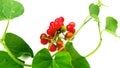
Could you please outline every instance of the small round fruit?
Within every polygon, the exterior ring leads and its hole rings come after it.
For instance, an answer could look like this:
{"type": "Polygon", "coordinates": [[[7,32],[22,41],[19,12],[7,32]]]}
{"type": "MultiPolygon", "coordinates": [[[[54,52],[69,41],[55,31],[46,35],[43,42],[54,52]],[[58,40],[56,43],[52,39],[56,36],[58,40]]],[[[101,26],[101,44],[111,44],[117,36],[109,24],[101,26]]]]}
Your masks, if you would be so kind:
{"type": "Polygon", "coordinates": [[[58,52],[62,47],[62,51],[65,51],[65,48],[63,48],[63,45],[59,45],[58,48],[58,52]]]}
{"type": "Polygon", "coordinates": [[[66,27],[67,29],[67,31],[70,31],[75,28],[73,26],[68,24],[66,27]]]}
{"type": "Polygon", "coordinates": [[[66,26],[62,26],[60,31],[62,32],[62,33],[66,31],[66,26]]]}
{"type": "Polygon", "coordinates": [[[58,46],[61,45],[63,45],[63,41],[61,40],[57,40],[56,42],[58,46]]]}
{"type": "Polygon", "coordinates": [[[47,31],[46,31],[48,35],[53,36],[54,36],[55,32],[55,30],[50,28],[51,29],[47,29],[47,31]]]}
{"type": "Polygon", "coordinates": [[[62,17],[58,17],[60,18],[56,18],[55,21],[58,22],[64,22],[64,18],[62,17]]]}
{"type": "Polygon", "coordinates": [[[49,41],[45,39],[41,39],[41,41],[40,42],[44,45],[46,45],[49,41]]]}
{"type": "Polygon", "coordinates": [[[73,35],[73,33],[71,32],[67,32],[65,36],[66,39],[70,39],[73,35]]]}
{"type": "Polygon", "coordinates": [[[68,30],[74,34],[75,33],[75,29],[74,28],[70,30],[68,30]]]}
{"type": "Polygon", "coordinates": [[[67,30],[68,31],[69,31],[73,33],[75,33],[75,30],[74,26],[75,28],[75,23],[73,22],[71,22],[66,26],[67,30]]]}
{"type": "Polygon", "coordinates": [[[56,45],[54,44],[52,44],[49,49],[49,51],[54,52],[56,51],[56,45]]]}
{"type": "Polygon", "coordinates": [[[48,36],[44,33],[43,32],[40,36],[40,39],[43,39],[48,36]]]}
{"type": "Polygon", "coordinates": [[[59,21],[64,22],[64,18],[63,17],[59,17],[59,21]]]}
{"type": "Polygon", "coordinates": [[[69,25],[73,26],[74,28],[75,26],[75,22],[70,22],[69,25]]]}

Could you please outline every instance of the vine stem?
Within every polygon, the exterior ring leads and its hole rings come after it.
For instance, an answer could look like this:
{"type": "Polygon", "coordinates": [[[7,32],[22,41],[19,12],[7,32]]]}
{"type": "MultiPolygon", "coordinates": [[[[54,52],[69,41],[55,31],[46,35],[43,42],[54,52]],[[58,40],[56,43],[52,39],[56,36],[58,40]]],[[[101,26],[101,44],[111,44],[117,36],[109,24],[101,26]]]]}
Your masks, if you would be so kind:
{"type": "Polygon", "coordinates": [[[115,37],[120,38],[120,36],[116,34],[115,33],[115,37]]]}
{"type": "Polygon", "coordinates": [[[73,35],[69,41],[70,41],[78,34],[85,24],[91,20],[92,18],[93,17],[87,18],[90,16],[87,16],[85,20],[84,21],[84,22],[78,29],[75,33],[74,35],[73,33],[73,35]]]}
{"type": "Polygon", "coordinates": [[[7,25],[3,34],[2,39],[3,41],[5,39],[6,33],[10,22],[9,18],[7,24],[7,25]]]}
{"type": "Polygon", "coordinates": [[[8,55],[17,63],[20,65],[25,66],[31,67],[31,65],[27,64],[25,64],[17,59],[18,58],[14,58],[16,57],[14,56],[6,45],[4,41],[2,42],[1,43],[7,51],[8,55]]]}
{"type": "Polygon", "coordinates": [[[6,50],[8,54],[14,61],[20,65],[30,67],[33,65],[25,64],[16,58],[11,52],[5,43],[4,39],[5,40],[6,33],[10,22],[9,18],[8,21],[7,25],[3,34],[2,39],[0,39],[0,43],[3,45],[6,50]]]}
{"type": "Polygon", "coordinates": [[[97,47],[91,52],[84,57],[86,58],[90,56],[96,52],[100,47],[102,42],[102,33],[100,27],[100,22],[98,22],[98,27],[100,38],[100,40],[97,47]]]}
{"type": "MultiPolygon", "coordinates": [[[[98,23],[98,28],[100,39],[97,47],[91,52],[84,57],[86,58],[90,56],[96,52],[100,47],[102,43],[102,32],[104,31],[101,31],[100,26],[100,20],[98,23]]],[[[92,17],[88,18],[90,16],[87,16],[85,20],[84,21],[84,22],[78,29],[75,33],[76,34],[72,34],[74,35],[70,38],[71,39],[67,41],[72,41],[74,37],[78,34],[83,27],[84,26],[86,26],[84,25],[92,19],[92,17]]],[[[98,4],[97,4],[100,8],[101,5],[106,6],[99,0],[98,0],[98,4]]],[[[54,57],[59,51],[55,53],[52,57],[54,57]]],[[[116,35],[116,37],[120,38],[120,36],[116,35]]],[[[60,49],[60,51],[61,51],[61,50],[60,49]]]]}

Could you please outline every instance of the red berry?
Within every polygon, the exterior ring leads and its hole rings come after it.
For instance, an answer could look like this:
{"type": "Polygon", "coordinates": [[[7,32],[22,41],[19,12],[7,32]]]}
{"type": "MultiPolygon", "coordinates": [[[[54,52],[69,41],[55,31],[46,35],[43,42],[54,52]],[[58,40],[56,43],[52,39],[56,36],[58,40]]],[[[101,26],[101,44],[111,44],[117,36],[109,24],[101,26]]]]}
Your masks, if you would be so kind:
{"type": "Polygon", "coordinates": [[[51,36],[54,36],[55,32],[55,30],[51,28],[50,27],[47,31],[47,34],[51,36]]]}
{"type": "Polygon", "coordinates": [[[64,18],[62,17],[58,17],[60,18],[56,18],[54,22],[50,22],[49,29],[47,30],[47,34],[51,36],[54,36],[57,30],[59,30],[61,28],[63,28],[61,27],[65,24],[63,24],[64,18]]]}
{"type": "Polygon", "coordinates": [[[55,26],[56,26],[56,30],[59,30],[64,24],[63,25],[64,19],[63,17],[58,17],[60,18],[56,18],[54,22],[55,26]]]}
{"type": "Polygon", "coordinates": [[[41,39],[41,43],[44,45],[46,45],[49,41],[45,39],[41,39]]]}
{"type": "Polygon", "coordinates": [[[55,27],[54,22],[50,22],[50,26],[48,27],[52,27],[54,30],[55,27]]]}
{"type": "Polygon", "coordinates": [[[73,22],[71,22],[66,26],[67,30],[68,31],[69,31],[73,33],[75,33],[75,30],[74,26],[75,28],[75,23],[73,22]]]}
{"type": "Polygon", "coordinates": [[[58,30],[63,26],[64,26],[63,22],[59,22],[55,21],[54,24],[56,28],[56,30],[58,30]]]}
{"type": "Polygon", "coordinates": [[[55,21],[54,24],[56,28],[56,30],[59,30],[61,27],[60,23],[55,21]]]}
{"type": "Polygon", "coordinates": [[[75,33],[75,29],[74,28],[70,30],[68,30],[74,34],[75,33]]]}
{"type": "Polygon", "coordinates": [[[63,17],[59,17],[59,21],[62,22],[64,22],[64,18],[63,17]]]}
{"type": "Polygon", "coordinates": [[[56,18],[55,21],[58,22],[64,22],[64,18],[62,17],[58,17],[60,18],[56,18]]]}
{"type": "Polygon", "coordinates": [[[51,52],[57,51],[56,50],[56,48],[55,44],[52,44],[49,49],[51,52]]]}
{"type": "Polygon", "coordinates": [[[71,26],[75,27],[75,22],[70,22],[69,25],[73,25],[71,26]]]}
{"type": "Polygon", "coordinates": [[[40,39],[43,39],[48,36],[44,33],[43,32],[40,36],[40,39]]]}
{"type": "Polygon", "coordinates": [[[59,18],[56,18],[54,22],[59,22],[59,18]]]}
{"type": "Polygon", "coordinates": [[[65,36],[66,39],[70,39],[73,35],[73,33],[71,32],[67,32],[65,36]]]}
{"type": "Polygon", "coordinates": [[[65,48],[63,48],[63,45],[59,45],[58,48],[59,51],[62,47],[62,51],[65,51],[65,48]]]}
{"type": "Polygon", "coordinates": [[[75,28],[73,26],[68,24],[66,28],[67,28],[67,31],[70,31],[75,28]]]}
{"type": "Polygon", "coordinates": [[[42,33],[40,37],[41,41],[41,42],[43,45],[47,44],[49,40],[48,39],[47,35],[44,33],[42,33]]]}
{"type": "Polygon", "coordinates": [[[58,50],[59,50],[64,46],[60,45],[58,46],[58,50]]]}

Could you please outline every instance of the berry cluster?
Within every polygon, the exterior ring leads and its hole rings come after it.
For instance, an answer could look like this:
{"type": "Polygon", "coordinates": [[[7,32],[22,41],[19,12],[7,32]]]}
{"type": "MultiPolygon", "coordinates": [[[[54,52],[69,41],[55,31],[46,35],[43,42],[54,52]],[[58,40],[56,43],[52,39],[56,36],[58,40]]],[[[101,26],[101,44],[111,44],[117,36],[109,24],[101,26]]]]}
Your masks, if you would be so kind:
{"type": "Polygon", "coordinates": [[[57,50],[62,50],[63,51],[66,49],[62,46],[64,45],[64,41],[67,40],[71,39],[71,38],[75,32],[75,28],[73,27],[75,27],[75,23],[74,22],[70,22],[66,27],[64,24],[64,18],[62,17],[58,17],[60,18],[56,18],[54,21],[50,22],[49,28],[48,28],[46,32],[48,33],[46,34],[47,33],[42,33],[40,36],[40,42],[44,45],[48,44],[49,42],[49,47],[48,47],[51,52],[53,52],[57,50]]]}

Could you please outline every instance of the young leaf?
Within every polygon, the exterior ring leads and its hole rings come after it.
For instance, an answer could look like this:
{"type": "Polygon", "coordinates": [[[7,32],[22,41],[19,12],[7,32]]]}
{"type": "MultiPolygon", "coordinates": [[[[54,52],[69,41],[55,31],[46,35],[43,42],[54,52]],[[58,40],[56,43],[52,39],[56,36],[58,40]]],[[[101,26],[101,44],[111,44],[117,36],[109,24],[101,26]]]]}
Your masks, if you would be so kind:
{"type": "Polygon", "coordinates": [[[5,41],[6,45],[13,54],[15,57],[19,57],[23,55],[28,56],[34,57],[33,56],[33,52],[31,48],[29,46],[23,39],[16,35],[12,33],[7,33],[5,39],[5,41]]]}
{"type": "Polygon", "coordinates": [[[7,52],[1,51],[0,52],[0,68],[23,68],[23,66],[19,65],[11,59],[11,58],[8,54],[7,52]]]}
{"type": "Polygon", "coordinates": [[[90,3],[89,10],[90,16],[97,15],[98,17],[99,13],[99,6],[92,3],[91,5],[90,3]]]}
{"type": "Polygon", "coordinates": [[[84,57],[80,55],[79,54],[74,48],[72,42],[67,42],[65,46],[66,50],[68,51],[71,56],[72,60],[72,64],[74,68],[90,68],[90,66],[85,57],[84,57]]]}
{"type": "Polygon", "coordinates": [[[110,17],[106,17],[106,28],[105,26],[106,31],[110,32],[111,34],[115,34],[116,32],[117,26],[118,28],[117,24],[118,24],[117,20],[112,17],[108,16],[110,17]]]}
{"type": "Polygon", "coordinates": [[[44,48],[38,52],[35,56],[32,63],[32,68],[72,68],[71,62],[71,58],[68,52],[59,52],[56,54],[54,59],[52,58],[48,50],[49,49],[44,48]]]}
{"type": "Polygon", "coordinates": [[[100,22],[99,17],[97,15],[93,14],[91,14],[91,17],[94,18],[94,21],[99,22],[100,22]]]}
{"type": "Polygon", "coordinates": [[[24,8],[22,4],[16,1],[12,0],[0,0],[0,20],[12,19],[21,15],[24,13],[24,8]]]}
{"type": "Polygon", "coordinates": [[[48,50],[48,49],[45,48],[41,50],[34,56],[32,64],[32,68],[48,68],[46,67],[51,68],[52,68],[52,58],[48,50]]]}
{"type": "Polygon", "coordinates": [[[53,59],[53,64],[57,64],[52,66],[54,67],[52,68],[73,68],[73,67],[71,63],[71,57],[69,53],[67,52],[61,52],[63,51],[60,52],[55,55],[55,59],[53,59]]]}

